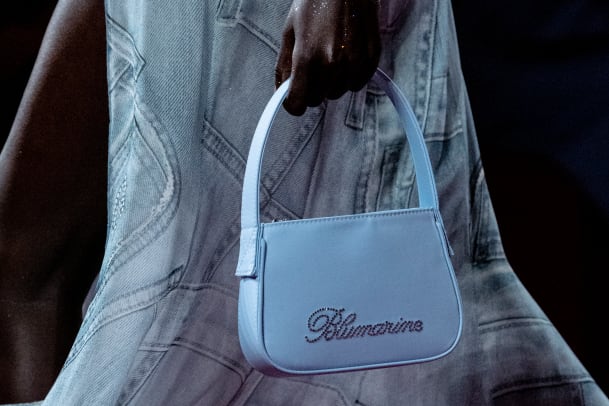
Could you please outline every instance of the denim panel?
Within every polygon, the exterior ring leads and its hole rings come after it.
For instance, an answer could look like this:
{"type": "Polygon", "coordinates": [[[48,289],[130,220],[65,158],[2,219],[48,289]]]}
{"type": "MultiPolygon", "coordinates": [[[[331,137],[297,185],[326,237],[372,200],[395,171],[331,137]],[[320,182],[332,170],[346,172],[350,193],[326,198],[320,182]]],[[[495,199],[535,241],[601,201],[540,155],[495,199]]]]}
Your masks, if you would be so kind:
{"type": "Polygon", "coordinates": [[[109,149],[110,160],[108,174],[108,213],[109,237],[107,241],[107,251],[112,253],[106,255],[104,267],[109,268],[118,267],[136,252],[150,243],[164,228],[176,210],[179,193],[179,175],[177,160],[173,147],[163,127],[146,105],[137,97],[137,81],[145,65],[145,61],[135,46],[135,41],[128,32],[110,17],[107,17],[109,102],[111,117],[110,126],[109,149]]]}
{"type": "Polygon", "coordinates": [[[473,263],[482,263],[495,260],[500,260],[505,258],[505,253],[503,248],[499,231],[487,185],[483,167],[479,162],[472,175],[472,183],[471,187],[473,191],[472,204],[471,208],[472,212],[471,233],[471,252],[473,263]]]}
{"type": "Polygon", "coordinates": [[[123,387],[120,404],[135,404],[158,405],[173,404],[222,405],[230,402],[250,375],[251,368],[242,356],[236,334],[236,319],[230,316],[235,313],[237,304],[235,294],[219,286],[198,284],[199,285],[182,284],[176,291],[174,297],[160,303],[155,321],[142,342],[138,351],[139,358],[133,363],[128,381],[123,387]],[[188,379],[190,384],[183,385],[188,379]]]}
{"type": "Polygon", "coordinates": [[[484,390],[496,399],[514,399],[531,397],[531,399],[552,399],[551,404],[586,404],[581,402],[573,403],[555,388],[563,385],[567,387],[581,383],[593,383],[592,379],[552,324],[526,291],[505,259],[478,264],[473,271],[479,274],[477,278],[479,331],[485,358],[480,367],[486,377],[484,390]]]}
{"type": "Polygon", "coordinates": [[[485,378],[480,369],[483,359],[476,322],[475,281],[468,266],[463,266],[458,280],[463,302],[463,330],[461,339],[453,351],[447,356],[432,362],[404,367],[373,370],[367,371],[360,385],[359,404],[373,406],[406,404],[412,406],[444,405],[449,406],[464,405],[484,405],[489,404],[488,394],[483,391],[483,382],[485,378]]]}
{"type": "Polygon", "coordinates": [[[599,386],[595,383],[588,382],[580,384],[582,393],[583,403],[584,405],[589,406],[605,405],[609,404],[609,400],[605,394],[600,390],[599,386]]]}
{"type": "MultiPolygon", "coordinates": [[[[339,404],[485,405],[536,389],[547,394],[550,387],[530,387],[530,382],[551,382],[571,388],[579,384],[581,398],[607,405],[588,375],[507,266],[487,190],[459,62],[449,1],[445,0],[382,2],[382,68],[395,78],[413,104],[429,149],[447,230],[456,255],[452,257],[463,299],[464,327],[461,341],[449,356],[423,365],[297,378],[267,378],[250,368],[240,351],[236,328],[237,279],[234,275],[238,252],[241,185],[251,135],[266,101],[273,92],[274,66],[289,0],[142,1],[105,0],[108,16],[108,63],[112,120],[110,138],[109,244],[99,284],[71,356],[45,403],[50,405],[109,404],[339,404]]],[[[296,119],[281,112],[270,139],[263,166],[261,204],[263,221],[350,213],[417,205],[416,191],[408,148],[387,98],[371,86],[337,101],[330,101],[296,119]]],[[[568,405],[568,397],[553,404],[568,405]]]]}
{"type": "MultiPolygon", "coordinates": [[[[154,405],[177,404],[202,405],[255,404],[259,401],[264,401],[268,404],[284,404],[290,399],[290,404],[308,404],[314,400],[318,404],[335,404],[344,397],[339,388],[327,382],[323,383],[264,378],[258,373],[253,371],[242,355],[237,338],[235,313],[237,304],[235,293],[220,286],[207,284],[183,284],[159,303],[154,323],[141,344],[119,399],[119,404],[137,404],[154,405]],[[293,400],[296,393],[301,393],[298,401],[293,400]]],[[[340,404],[350,404],[343,400],[340,404]]]]}
{"type": "Polygon", "coordinates": [[[345,406],[354,404],[352,399],[348,399],[339,388],[326,383],[293,379],[289,380],[275,378],[265,377],[244,404],[251,406],[281,406],[285,405],[300,406],[312,405],[321,406],[345,406]]]}
{"type": "Polygon", "coordinates": [[[579,382],[571,384],[557,384],[550,380],[538,382],[532,382],[529,387],[517,392],[509,392],[498,395],[494,397],[493,405],[498,406],[507,406],[514,405],[525,406],[552,405],[559,402],[575,406],[585,405],[582,396],[579,382]]]}
{"type": "Polygon", "coordinates": [[[217,17],[217,21],[232,27],[239,24],[262,42],[273,49],[278,50],[280,45],[285,19],[291,3],[286,1],[278,0],[269,0],[264,2],[235,0],[220,0],[217,17]]]}
{"type": "Polygon", "coordinates": [[[133,313],[140,311],[147,310],[155,305],[159,300],[170,292],[177,286],[183,275],[183,269],[179,268],[169,273],[165,278],[152,284],[139,287],[136,289],[131,289],[126,293],[115,298],[102,305],[99,303],[100,299],[95,298],[91,304],[91,308],[96,309],[88,313],[64,365],[68,366],[93,337],[107,326],[133,313]]]}

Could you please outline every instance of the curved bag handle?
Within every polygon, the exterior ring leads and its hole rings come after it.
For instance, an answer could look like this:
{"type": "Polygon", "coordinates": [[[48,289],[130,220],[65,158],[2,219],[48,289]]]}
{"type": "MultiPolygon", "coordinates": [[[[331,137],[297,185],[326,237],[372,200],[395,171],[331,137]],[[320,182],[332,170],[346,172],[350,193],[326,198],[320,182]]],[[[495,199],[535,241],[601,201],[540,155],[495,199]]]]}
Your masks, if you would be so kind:
{"type": "MultiPolygon", "coordinates": [[[[248,248],[241,251],[236,276],[252,276],[252,269],[255,261],[256,239],[259,230],[260,216],[260,209],[259,194],[262,159],[268,135],[274,120],[287,94],[290,80],[288,79],[276,91],[267,104],[260,118],[251,143],[244,176],[241,213],[241,248],[248,248]]],[[[419,200],[419,207],[440,210],[434,177],[428,153],[421,130],[414,113],[405,96],[394,82],[381,70],[377,69],[371,80],[385,92],[394,105],[402,122],[411,151],[415,169],[419,200]]]]}

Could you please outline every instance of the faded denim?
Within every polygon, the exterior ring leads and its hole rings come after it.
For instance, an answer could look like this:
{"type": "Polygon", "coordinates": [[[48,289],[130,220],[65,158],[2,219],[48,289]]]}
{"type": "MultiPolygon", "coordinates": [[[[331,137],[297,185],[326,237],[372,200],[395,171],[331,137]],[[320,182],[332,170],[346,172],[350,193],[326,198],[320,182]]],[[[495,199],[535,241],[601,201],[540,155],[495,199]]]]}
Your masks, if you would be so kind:
{"type": "MultiPolygon", "coordinates": [[[[504,253],[488,193],[459,60],[449,0],[415,0],[383,4],[381,23],[384,48],[380,66],[399,84],[411,102],[423,130],[435,172],[443,217],[455,255],[453,260],[464,304],[464,329],[460,343],[448,357],[424,364],[359,372],[295,378],[268,378],[251,369],[241,354],[236,332],[238,278],[234,276],[238,252],[241,185],[250,139],[262,109],[274,90],[274,67],[289,0],[161,0],[128,1],[106,0],[109,102],[111,111],[107,247],[95,294],[64,367],[43,405],[398,405],[605,405],[609,402],[511,270],[504,253]]],[[[377,89],[372,86],[308,111],[302,119],[280,114],[266,150],[262,179],[262,212],[264,221],[356,213],[416,205],[414,173],[402,130],[390,101],[377,89]]]]}

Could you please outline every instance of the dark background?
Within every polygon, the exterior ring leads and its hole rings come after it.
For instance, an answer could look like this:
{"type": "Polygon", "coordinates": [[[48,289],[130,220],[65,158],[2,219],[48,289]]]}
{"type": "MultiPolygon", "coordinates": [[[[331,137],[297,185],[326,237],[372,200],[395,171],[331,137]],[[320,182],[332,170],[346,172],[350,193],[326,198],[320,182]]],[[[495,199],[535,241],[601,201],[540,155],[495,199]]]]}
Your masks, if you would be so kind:
{"type": "Polygon", "coordinates": [[[485,0],[453,0],[463,71],[469,94],[491,196],[498,219],[507,257],[519,277],[605,392],[609,392],[609,355],[607,334],[604,329],[609,300],[604,280],[608,270],[609,237],[609,3],[605,0],[536,0],[532,2],[497,2],[485,0]]]}
{"type": "MultiPolygon", "coordinates": [[[[472,0],[453,0],[463,70],[469,93],[490,191],[508,258],[515,271],[604,391],[609,393],[609,375],[605,309],[609,309],[604,274],[608,271],[609,235],[609,12],[609,2],[596,0],[579,1],[539,0],[526,4],[472,0]]],[[[2,106],[0,117],[0,146],[8,134],[56,0],[24,0],[11,3],[11,10],[5,9],[0,17],[0,37],[2,106]]]]}

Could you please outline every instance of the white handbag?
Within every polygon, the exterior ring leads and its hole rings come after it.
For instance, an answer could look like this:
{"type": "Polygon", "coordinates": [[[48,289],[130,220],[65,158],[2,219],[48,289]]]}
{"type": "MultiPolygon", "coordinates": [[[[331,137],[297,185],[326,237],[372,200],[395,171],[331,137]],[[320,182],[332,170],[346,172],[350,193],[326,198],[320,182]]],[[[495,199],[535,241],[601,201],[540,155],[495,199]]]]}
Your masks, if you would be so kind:
{"type": "Polygon", "coordinates": [[[403,94],[383,72],[377,71],[372,79],[389,96],[402,119],[412,153],[417,179],[420,207],[353,215],[266,223],[259,223],[259,186],[261,161],[267,136],[275,116],[287,91],[288,82],[284,83],[271,98],[259,121],[247,160],[242,197],[242,226],[239,261],[236,274],[241,278],[238,307],[239,338],[244,355],[254,368],[271,375],[316,374],[392,366],[431,361],[450,353],[458,342],[462,327],[462,314],[460,296],[448,251],[449,247],[439,210],[437,193],[427,150],[415,116],[403,94]]]}

